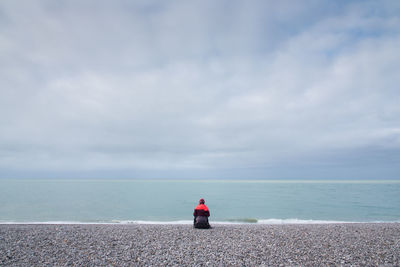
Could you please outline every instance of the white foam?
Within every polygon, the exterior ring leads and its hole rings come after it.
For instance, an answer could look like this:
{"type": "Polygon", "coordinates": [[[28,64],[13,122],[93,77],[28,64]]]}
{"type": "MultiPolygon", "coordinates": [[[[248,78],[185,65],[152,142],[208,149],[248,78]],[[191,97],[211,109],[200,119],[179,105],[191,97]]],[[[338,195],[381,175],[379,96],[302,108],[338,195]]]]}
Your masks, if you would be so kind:
{"type": "MultiPolygon", "coordinates": [[[[304,220],[293,218],[295,219],[261,219],[256,222],[232,221],[210,221],[210,224],[221,225],[255,225],[259,224],[266,225],[276,225],[299,224],[340,224],[363,223],[400,223],[400,220],[396,221],[347,221],[325,220],[304,220]]],[[[102,225],[118,225],[123,224],[156,225],[190,225],[194,222],[191,220],[163,221],[156,221],[134,220],[111,220],[113,221],[95,222],[64,221],[44,221],[40,222],[34,221],[25,222],[11,221],[0,221],[0,224],[17,224],[21,225],[36,224],[43,224],[62,225],[66,224],[79,225],[97,224],[102,225]]]]}
{"type": "Polygon", "coordinates": [[[127,220],[123,221],[118,221],[119,224],[152,224],[156,225],[163,224],[173,224],[171,225],[178,224],[184,224],[182,225],[188,224],[192,224],[193,222],[194,221],[187,220],[169,221],[151,221],[135,220],[131,221],[127,220]]]}
{"type": "Polygon", "coordinates": [[[22,221],[24,222],[18,221],[0,221],[0,224],[17,224],[21,225],[36,224],[53,224],[57,225],[70,224],[74,225],[91,224],[116,224],[118,223],[102,222],[88,222],[70,221],[22,221]]]}
{"type": "Polygon", "coordinates": [[[271,224],[275,225],[276,224],[329,224],[348,223],[360,223],[355,221],[354,222],[348,221],[344,221],[324,220],[311,220],[291,219],[264,219],[262,220],[258,220],[258,222],[256,223],[263,224],[271,224]]]}

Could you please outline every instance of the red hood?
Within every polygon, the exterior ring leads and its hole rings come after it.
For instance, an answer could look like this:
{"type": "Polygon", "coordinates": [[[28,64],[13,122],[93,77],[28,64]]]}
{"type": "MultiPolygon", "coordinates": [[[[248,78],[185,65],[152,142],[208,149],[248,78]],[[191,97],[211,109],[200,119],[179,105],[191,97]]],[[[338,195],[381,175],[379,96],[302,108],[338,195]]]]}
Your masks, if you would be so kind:
{"type": "Polygon", "coordinates": [[[198,205],[197,205],[195,209],[197,210],[201,210],[208,211],[209,210],[208,207],[204,204],[200,204],[198,205]]]}

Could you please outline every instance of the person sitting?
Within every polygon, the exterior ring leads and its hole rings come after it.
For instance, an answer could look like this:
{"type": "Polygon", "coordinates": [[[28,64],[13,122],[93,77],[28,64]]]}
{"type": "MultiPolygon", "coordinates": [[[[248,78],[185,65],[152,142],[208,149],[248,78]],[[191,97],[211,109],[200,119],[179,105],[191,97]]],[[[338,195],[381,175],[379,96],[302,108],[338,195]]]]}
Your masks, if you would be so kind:
{"type": "Polygon", "coordinates": [[[209,209],[208,208],[205,204],[205,200],[202,198],[201,198],[198,205],[195,207],[193,215],[194,217],[194,227],[197,228],[206,229],[210,228],[208,218],[210,215],[209,209]]]}

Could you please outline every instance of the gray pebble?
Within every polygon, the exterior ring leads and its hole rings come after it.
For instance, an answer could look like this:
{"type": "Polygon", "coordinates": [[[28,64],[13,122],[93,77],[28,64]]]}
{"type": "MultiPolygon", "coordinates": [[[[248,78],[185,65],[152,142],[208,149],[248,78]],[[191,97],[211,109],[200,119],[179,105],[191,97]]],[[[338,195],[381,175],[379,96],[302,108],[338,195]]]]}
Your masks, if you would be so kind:
{"type": "Polygon", "coordinates": [[[315,225],[216,225],[213,229],[205,230],[194,229],[188,225],[22,225],[0,225],[0,266],[329,266],[335,265],[350,266],[400,266],[400,223],[392,224],[337,224],[315,225]]]}

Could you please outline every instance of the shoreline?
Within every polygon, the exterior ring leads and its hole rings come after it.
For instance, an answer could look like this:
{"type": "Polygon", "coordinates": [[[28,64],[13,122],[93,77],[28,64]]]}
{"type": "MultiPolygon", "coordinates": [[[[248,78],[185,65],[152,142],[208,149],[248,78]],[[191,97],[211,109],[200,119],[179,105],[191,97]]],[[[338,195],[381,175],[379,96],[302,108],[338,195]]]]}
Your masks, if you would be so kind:
{"type": "Polygon", "coordinates": [[[59,266],[63,265],[78,266],[103,266],[107,265],[122,266],[147,266],[152,265],[193,266],[292,266],[299,265],[303,266],[352,265],[360,266],[371,265],[400,266],[400,223],[353,223],[349,224],[293,224],[277,225],[255,224],[212,224],[213,228],[208,230],[195,229],[190,225],[119,224],[0,224],[0,266],[59,266]]]}
{"type": "MultiPolygon", "coordinates": [[[[324,220],[320,220],[288,219],[250,219],[239,219],[223,221],[210,221],[211,224],[218,225],[288,225],[316,225],[323,224],[321,225],[338,224],[400,224],[400,220],[392,221],[346,221],[324,220]]],[[[192,225],[194,221],[190,220],[162,221],[131,220],[113,220],[111,221],[18,221],[0,221],[0,225],[192,225]]]]}

